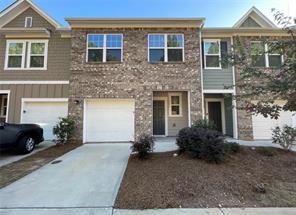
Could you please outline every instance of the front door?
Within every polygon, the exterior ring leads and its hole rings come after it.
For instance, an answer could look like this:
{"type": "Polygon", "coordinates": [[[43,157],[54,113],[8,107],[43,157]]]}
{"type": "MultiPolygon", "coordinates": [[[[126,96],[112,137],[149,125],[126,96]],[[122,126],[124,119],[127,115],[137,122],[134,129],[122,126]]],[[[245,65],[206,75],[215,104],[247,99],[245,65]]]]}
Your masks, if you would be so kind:
{"type": "Polygon", "coordinates": [[[163,100],[154,100],[153,103],[153,135],[165,135],[165,101],[163,100]]]}
{"type": "Polygon", "coordinates": [[[217,101],[213,102],[208,102],[208,117],[210,121],[214,122],[218,131],[222,132],[222,123],[221,106],[221,102],[217,101]]]}

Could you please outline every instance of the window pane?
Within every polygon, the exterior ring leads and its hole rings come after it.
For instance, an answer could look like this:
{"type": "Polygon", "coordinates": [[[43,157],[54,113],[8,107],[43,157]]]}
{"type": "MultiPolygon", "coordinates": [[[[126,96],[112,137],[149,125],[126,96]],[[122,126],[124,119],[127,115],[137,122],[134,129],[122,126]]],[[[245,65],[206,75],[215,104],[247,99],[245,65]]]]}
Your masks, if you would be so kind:
{"type": "Polygon", "coordinates": [[[107,51],[107,56],[106,60],[109,61],[121,61],[121,49],[116,49],[114,50],[110,49],[108,50],[107,51]]]}
{"type": "Polygon", "coordinates": [[[264,44],[260,42],[256,42],[254,43],[255,42],[251,43],[251,55],[260,55],[264,54],[264,44]]]}
{"type": "Polygon", "coordinates": [[[43,55],[45,51],[45,44],[43,43],[32,43],[31,46],[31,54],[39,54],[43,55]]]}
{"type": "Polygon", "coordinates": [[[88,51],[88,62],[102,62],[103,60],[103,50],[101,49],[91,49],[89,50],[88,51]]]}
{"type": "Polygon", "coordinates": [[[219,43],[217,42],[205,42],[204,44],[204,48],[205,54],[219,54],[220,50],[219,49],[219,43]]]}
{"type": "Polygon", "coordinates": [[[150,49],[149,52],[149,58],[150,62],[159,62],[164,61],[164,50],[162,49],[150,49]]]}
{"type": "Polygon", "coordinates": [[[178,106],[172,106],[171,109],[172,109],[171,112],[172,115],[180,115],[180,107],[178,106]]]}
{"type": "Polygon", "coordinates": [[[22,64],[22,56],[9,56],[8,61],[8,68],[21,68],[22,64]]]}
{"type": "Polygon", "coordinates": [[[167,46],[170,47],[183,47],[183,35],[168,35],[167,40],[167,46]]]}
{"type": "Polygon", "coordinates": [[[263,55],[259,56],[261,55],[255,55],[253,56],[252,57],[252,65],[256,67],[265,67],[265,56],[263,55]]]}
{"type": "Polygon", "coordinates": [[[23,47],[23,43],[9,43],[9,54],[20,54],[18,55],[22,54],[23,47]]]}
{"type": "Polygon", "coordinates": [[[177,105],[180,104],[180,97],[178,96],[171,96],[171,104],[175,105],[174,104],[176,105],[177,103],[177,105]]]}
{"type": "Polygon", "coordinates": [[[149,35],[149,47],[164,47],[164,35],[149,35]]]}
{"type": "Polygon", "coordinates": [[[281,66],[281,56],[279,55],[269,55],[269,66],[272,67],[277,67],[277,68],[281,66]]]}
{"type": "Polygon", "coordinates": [[[103,35],[88,35],[88,47],[103,47],[103,35]]]}
{"type": "Polygon", "coordinates": [[[107,35],[106,38],[107,36],[106,41],[107,39],[106,43],[106,46],[110,48],[121,48],[122,46],[122,35],[107,35]]]}
{"type": "Polygon", "coordinates": [[[30,67],[35,68],[43,68],[44,66],[44,57],[42,56],[31,56],[30,61],[30,67]]]}
{"type": "Polygon", "coordinates": [[[220,67],[219,56],[206,56],[206,67],[220,67]]]}
{"type": "Polygon", "coordinates": [[[182,61],[183,59],[183,50],[181,49],[168,49],[168,61],[182,61]]]}

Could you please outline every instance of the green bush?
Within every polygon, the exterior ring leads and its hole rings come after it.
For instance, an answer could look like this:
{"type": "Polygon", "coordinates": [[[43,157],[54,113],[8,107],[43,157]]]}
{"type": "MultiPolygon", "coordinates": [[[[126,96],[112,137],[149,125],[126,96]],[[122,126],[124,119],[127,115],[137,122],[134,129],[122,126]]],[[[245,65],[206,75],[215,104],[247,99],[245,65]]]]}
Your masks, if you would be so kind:
{"type": "Polygon", "coordinates": [[[277,126],[275,129],[272,130],[272,137],[273,143],[278,144],[287,150],[291,150],[293,146],[296,146],[296,128],[291,127],[287,125],[286,125],[281,128],[277,126]]]}
{"type": "Polygon", "coordinates": [[[226,151],[224,145],[225,147],[223,140],[220,138],[210,138],[205,140],[204,139],[200,152],[200,158],[208,162],[218,164],[224,161],[226,156],[226,151]]]}
{"type": "Polygon", "coordinates": [[[66,143],[72,136],[74,131],[75,125],[75,123],[73,119],[69,117],[64,117],[66,118],[60,118],[60,121],[55,125],[53,129],[53,133],[56,137],[57,139],[53,141],[55,141],[57,145],[62,145],[66,143]]]}
{"type": "Polygon", "coordinates": [[[241,150],[241,147],[238,143],[234,142],[226,142],[224,145],[224,146],[226,153],[232,154],[237,153],[241,150]]]}
{"type": "Polygon", "coordinates": [[[207,129],[212,130],[217,130],[217,128],[214,122],[207,119],[200,119],[202,120],[198,120],[193,123],[192,127],[199,128],[207,129]]]}
{"type": "Polygon", "coordinates": [[[151,135],[143,134],[137,139],[139,140],[132,142],[132,147],[131,145],[132,152],[136,152],[138,154],[138,158],[142,160],[148,158],[150,152],[153,152],[154,144],[154,139],[151,135]]]}

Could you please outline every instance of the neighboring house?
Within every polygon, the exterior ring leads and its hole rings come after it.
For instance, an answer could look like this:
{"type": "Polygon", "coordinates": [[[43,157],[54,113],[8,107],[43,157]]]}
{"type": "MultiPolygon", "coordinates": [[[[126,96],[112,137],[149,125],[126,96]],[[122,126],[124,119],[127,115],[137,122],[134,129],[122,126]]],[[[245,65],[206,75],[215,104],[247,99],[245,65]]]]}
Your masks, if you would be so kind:
{"type": "MultiPolygon", "coordinates": [[[[180,129],[189,125],[196,120],[206,117],[214,121],[219,129],[224,133],[235,138],[246,139],[270,139],[270,126],[277,124],[290,123],[292,117],[290,113],[286,113],[277,121],[249,115],[232,107],[236,103],[227,95],[236,94],[237,89],[225,89],[225,86],[233,85],[237,77],[235,68],[222,66],[218,59],[230,50],[235,35],[244,36],[252,42],[261,36],[274,37],[287,36],[284,32],[277,27],[254,7],[232,28],[203,28],[204,18],[184,19],[103,19],[67,18],[71,28],[64,28],[41,10],[29,0],[19,0],[0,13],[0,120],[17,123],[37,123],[43,125],[46,139],[52,139],[52,128],[59,118],[68,115],[74,117],[76,124],[75,136],[85,142],[107,142],[129,141],[143,133],[152,134],[156,136],[176,136],[180,129]]],[[[267,56],[261,65],[268,66],[282,56],[267,56]]]]}

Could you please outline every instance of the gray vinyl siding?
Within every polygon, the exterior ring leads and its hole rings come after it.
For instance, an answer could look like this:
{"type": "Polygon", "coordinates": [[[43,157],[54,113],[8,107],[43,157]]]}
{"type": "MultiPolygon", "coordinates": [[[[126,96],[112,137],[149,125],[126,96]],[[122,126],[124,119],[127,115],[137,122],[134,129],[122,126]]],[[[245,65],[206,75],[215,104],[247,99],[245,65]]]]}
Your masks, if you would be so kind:
{"type": "Polygon", "coordinates": [[[50,84],[49,85],[45,84],[33,84],[35,85],[29,84],[6,84],[4,85],[0,85],[0,90],[10,90],[9,103],[8,118],[8,122],[13,123],[18,123],[20,122],[21,110],[21,104],[22,98],[68,98],[68,85],[50,84]]]}
{"type": "Polygon", "coordinates": [[[250,17],[248,17],[241,25],[240,27],[251,27],[249,28],[254,27],[261,27],[255,20],[250,17]]]}
{"type": "MultiPolygon", "coordinates": [[[[6,39],[4,35],[0,33],[0,80],[69,80],[70,72],[70,58],[71,38],[61,38],[60,32],[56,31],[55,28],[42,17],[32,9],[29,8],[10,22],[3,27],[8,28],[24,27],[25,17],[33,17],[33,27],[40,28],[45,28],[51,31],[51,38],[41,38],[35,40],[48,40],[48,53],[47,70],[4,70],[5,57],[6,47],[6,39]]],[[[21,40],[21,38],[18,39],[21,40]]]]}
{"type": "MultiPolygon", "coordinates": [[[[168,136],[177,136],[179,130],[185,127],[188,127],[188,99],[187,92],[182,92],[182,117],[170,117],[169,114],[169,106],[170,108],[169,101],[169,92],[153,92],[153,97],[163,97],[167,98],[167,105],[168,123],[168,136]]],[[[170,92],[171,93],[177,93],[175,92],[170,92]]]]}
{"type": "MultiPolygon", "coordinates": [[[[211,89],[215,89],[220,90],[233,85],[233,73],[231,65],[226,68],[218,69],[207,69],[203,68],[203,89],[209,90],[211,89]]],[[[227,45],[228,53],[231,48],[230,38],[214,38],[216,39],[220,39],[222,41],[226,41],[227,43],[227,45]]],[[[206,39],[208,38],[204,38],[202,39],[206,39]]]]}
{"type": "Polygon", "coordinates": [[[225,113],[226,135],[233,137],[233,119],[232,102],[232,98],[230,97],[225,97],[224,100],[224,105],[225,113]]]}

